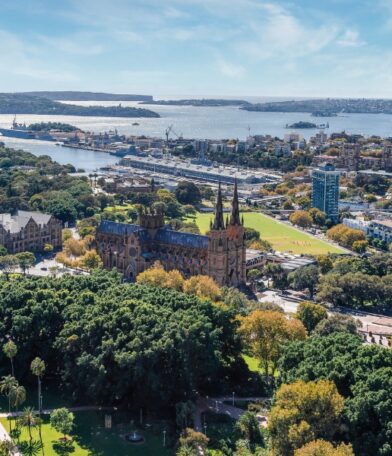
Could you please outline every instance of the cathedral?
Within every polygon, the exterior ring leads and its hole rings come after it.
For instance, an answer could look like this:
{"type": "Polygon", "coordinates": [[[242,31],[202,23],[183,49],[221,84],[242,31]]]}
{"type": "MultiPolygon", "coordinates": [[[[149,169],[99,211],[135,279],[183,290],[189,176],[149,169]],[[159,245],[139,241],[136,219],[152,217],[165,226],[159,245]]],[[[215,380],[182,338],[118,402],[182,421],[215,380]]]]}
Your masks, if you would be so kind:
{"type": "Polygon", "coordinates": [[[220,286],[239,286],[245,283],[246,277],[246,260],[245,231],[243,222],[240,218],[237,184],[235,184],[230,218],[224,220],[222,194],[220,184],[218,191],[214,218],[207,236],[176,231],[165,225],[163,214],[153,211],[140,213],[139,224],[128,224],[109,221],[102,221],[98,229],[96,237],[97,249],[103,261],[104,267],[108,269],[117,268],[129,280],[135,280],[138,274],[153,265],[155,261],[160,261],[166,270],[177,269],[186,277],[201,274],[211,276],[220,286]]]}

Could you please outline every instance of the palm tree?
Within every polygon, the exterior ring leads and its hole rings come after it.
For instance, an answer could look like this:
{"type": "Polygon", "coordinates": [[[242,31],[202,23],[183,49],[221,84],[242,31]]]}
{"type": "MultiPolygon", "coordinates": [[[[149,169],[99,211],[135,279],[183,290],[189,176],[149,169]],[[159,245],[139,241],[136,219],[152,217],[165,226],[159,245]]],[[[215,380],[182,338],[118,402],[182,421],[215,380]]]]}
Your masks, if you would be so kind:
{"type": "Polygon", "coordinates": [[[14,367],[13,360],[17,354],[18,350],[16,344],[11,340],[9,340],[3,347],[3,351],[6,356],[10,359],[11,365],[11,374],[13,378],[14,376],[14,367]]]}
{"type": "Polygon", "coordinates": [[[37,418],[34,411],[31,407],[26,407],[28,408],[25,408],[21,417],[20,418],[19,422],[22,427],[26,427],[28,430],[30,442],[30,447],[32,447],[33,440],[32,433],[32,428],[34,428],[37,424],[37,418]]]}
{"type": "Polygon", "coordinates": [[[13,388],[14,388],[19,385],[17,381],[13,376],[9,375],[8,376],[4,376],[0,382],[0,393],[5,395],[8,399],[8,413],[9,423],[10,433],[12,429],[11,422],[11,396],[13,388]]]}
{"type": "Polygon", "coordinates": [[[42,439],[42,421],[41,417],[42,409],[42,390],[41,379],[45,372],[46,367],[44,361],[37,357],[31,362],[31,370],[33,375],[37,376],[38,384],[38,410],[39,418],[38,422],[39,434],[42,447],[42,452],[44,456],[44,447],[42,439]]]}
{"type": "Polygon", "coordinates": [[[31,366],[31,372],[37,377],[38,383],[38,408],[39,416],[41,415],[42,411],[42,391],[41,384],[42,376],[44,375],[46,367],[44,361],[42,360],[38,357],[37,357],[32,361],[31,366]]]}
{"type": "Polygon", "coordinates": [[[26,398],[26,391],[24,387],[22,385],[16,384],[11,390],[11,397],[12,405],[14,408],[17,415],[18,409],[18,407],[25,402],[26,398]]]}

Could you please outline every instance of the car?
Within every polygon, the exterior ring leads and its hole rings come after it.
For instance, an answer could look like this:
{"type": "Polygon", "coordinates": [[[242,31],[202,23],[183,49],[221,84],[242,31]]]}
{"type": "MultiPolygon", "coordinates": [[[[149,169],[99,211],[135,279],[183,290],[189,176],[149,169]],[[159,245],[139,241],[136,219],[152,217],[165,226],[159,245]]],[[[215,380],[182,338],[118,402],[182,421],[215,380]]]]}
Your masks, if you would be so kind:
{"type": "Polygon", "coordinates": [[[41,267],[40,269],[43,271],[47,271],[48,270],[47,267],[41,267]]]}

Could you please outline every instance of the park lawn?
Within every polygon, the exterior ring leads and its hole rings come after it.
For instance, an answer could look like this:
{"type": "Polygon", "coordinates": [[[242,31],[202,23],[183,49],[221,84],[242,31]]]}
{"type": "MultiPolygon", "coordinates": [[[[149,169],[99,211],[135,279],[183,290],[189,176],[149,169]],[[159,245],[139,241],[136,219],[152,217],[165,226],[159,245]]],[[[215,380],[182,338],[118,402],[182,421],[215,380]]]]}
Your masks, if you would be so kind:
{"type": "MultiPolygon", "coordinates": [[[[276,251],[300,254],[317,255],[331,253],[344,254],[344,250],[288,225],[278,221],[273,218],[261,213],[250,212],[243,213],[245,227],[256,229],[260,234],[261,238],[270,242],[273,247],[276,251]]],[[[210,229],[210,222],[214,216],[212,213],[197,213],[197,215],[192,217],[198,226],[203,235],[210,229]]]]}
{"type": "MultiPolygon", "coordinates": [[[[58,453],[55,452],[53,448],[52,443],[56,443],[63,435],[59,433],[50,425],[48,418],[45,418],[42,427],[42,437],[44,445],[45,456],[58,456],[58,453]]],[[[75,451],[70,454],[77,456],[89,456],[90,452],[86,449],[81,448],[75,440],[73,444],[75,451]]],[[[25,441],[29,442],[29,433],[27,428],[23,428],[21,433],[20,440],[21,442],[25,441]]],[[[7,418],[1,418],[0,420],[3,425],[8,433],[9,429],[9,422],[7,418]]],[[[34,428],[32,431],[33,440],[39,440],[39,435],[38,428],[34,428]]]]}
{"type": "MultiPolygon", "coordinates": [[[[74,442],[74,451],[69,455],[76,456],[173,456],[174,452],[171,448],[164,448],[162,444],[162,429],[166,428],[164,425],[156,431],[148,431],[144,430],[140,431],[146,440],[144,444],[130,444],[124,439],[124,435],[131,431],[130,419],[130,415],[119,412],[117,416],[113,416],[113,425],[112,429],[105,429],[104,424],[105,412],[93,412],[87,411],[83,412],[75,413],[75,425],[71,435],[74,442]]],[[[45,452],[45,456],[59,456],[53,449],[52,443],[57,441],[61,435],[50,426],[49,417],[45,416],[45,422],[42,427],[42,432],[45,452]]],[[[29,440],[28,430],[23,428],[21,441],[29,440]]],[[[9,426],[7,418],[1,418],[1,421],[8,432],[9,426]]],[[[33,430],[33,439],[39,440],[38,430],[33,430]]]]}
{"type": "MultiPolygon", "coordinates": [[[[256,372],[262,375],[265,373],[264,368],[261,367],[257,358],[244,354],[241,355],[247,365],[248,369],[252,372],[256,372]]],[[[279,376],[279,372],[277,368],[274,374],[275,378],[279,376]]],[[[270,369],[271,365],[269,365],[270,369]]]]}
{"type": "Polygon", "coordinates": [[[134,208],[134,205],[130,203],[125,203],[122,205],[109,206],[104,209],[104,211],[109,212],[120,212],[129,210],[134,208]]]}

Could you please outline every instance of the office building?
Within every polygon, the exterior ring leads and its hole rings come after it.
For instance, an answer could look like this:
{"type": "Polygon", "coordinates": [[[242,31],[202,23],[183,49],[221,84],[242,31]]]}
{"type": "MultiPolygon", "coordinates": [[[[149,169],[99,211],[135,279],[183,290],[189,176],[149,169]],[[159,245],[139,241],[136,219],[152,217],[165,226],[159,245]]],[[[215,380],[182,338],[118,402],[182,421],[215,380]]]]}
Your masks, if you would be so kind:
{"type": "Polygon", "coordinates": [[[312,207],[317,208],[325,213],[329,219],[336,223],[339,219],[339,211],[338,207],[339,195],[339,171],[335,170],[334,164],[329,163],[325,163],[312,171],[312,207]]]}

